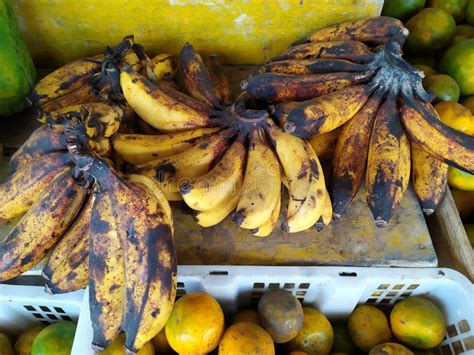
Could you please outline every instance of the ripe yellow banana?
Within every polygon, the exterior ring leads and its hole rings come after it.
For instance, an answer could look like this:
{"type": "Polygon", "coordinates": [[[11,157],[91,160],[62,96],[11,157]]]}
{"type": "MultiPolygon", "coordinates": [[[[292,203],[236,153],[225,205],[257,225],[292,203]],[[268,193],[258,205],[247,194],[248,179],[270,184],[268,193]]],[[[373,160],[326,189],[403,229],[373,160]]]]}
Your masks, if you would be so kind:
{"type": "Polygon", "coordinates": [[[368,66],[363,64],[356,63],[342,59],[336,59],[321,58],[317,59],[291,59],[274,62],[271,62],[260,67],[259,72],[263,74],[267,72],[285,74],[301,74],[305,75],[309,74],[343,72],[362,72],[368,70],[368,66]]]}
{"type": "Polygon", "coordinates": [[[319,159],[322,160],[331,159],[333,156],[337,140],[340,133],[343,127],[343,126],[335,129],[329,132],[318,135],[313,137],[308,140],[319,159]]]}
{"type": "Polygon", "coordinates": [[[343,125],[337,141],[333,157],[333,172],[331,182],[331,190],[333,201],[334,217],[338,218],[342,215],[353,200],[364,180],[366,169],[366,165],[370,139],[374,122],[383,97],[383,92],[375,92],[366,103],[354,117],[350,121],[343,125]]]}
{"type": "Polygon", "coordinates": [[[71,175],[71,170],[67,169],[51,182],[14,228],[0,245],[0,281],[4,281],[15,277],[37,264],[58,241],[62,236],[76,216],[85,198],[85,193],[71,175]]]}
{"type": "Polygon", "coordinates": [[[194,51],[194,49],[191,44],[186,43],[181,50],[179,58],[179,67],[183,80],[186,91],[192,96],[200,100],[210,106],[218,108],[222,107],[222,96],[212,80],[200,55],[194,51]]]}
{"type": "Polygon", "coordinates": [[[234,194],[242,187],[237,184],[242,181],[245,167],[247,149],[245,145],[245,136],[240,136],[224,154],[220,161],[206,174],[196,178],[191,179],[180,186],[180,190],[187,205],[194,210],[203,211],[209,211],[215,209],[225,201],[231,199],[234,194]]]}
{"type": "MultiPolygon", "coordinates": [[[[232,195],[230,199],[224,201],[221,205],[217,206],[214,210],[206,211],[195,211],[194,218],[199,225],[203,227],[210,227],[215,225],[219,223],[227,217],[237,206],[240,199],[240,191],[237,193],[232,195]]],[[[242,185],[244,179],[238,184],[242,185]]]]}
{"type": "Polygon", "coordinates": [[[32,104],[41,105],[54,99],[59,98],[85,86],[95,73],[100,71],[102,62],[101,60],[90,58],[83,58],[69,63],[49,74],[38,82],[32,92],[28,95],[28,99],[32,104]]]}
{"type": "Polygon", "coordinates": [[[99,137],[95,138],[92,138],[87,141],[88,145],[92,151],[100,157],[105,158],[110,158],[112,155],[112,145],[109,138],[106,138],[99,137]]]}
{"type": "Polygon", "coordinates": [[[251,231],[254,236],[262,237],[266,237],[270,235],[274,229],[278,222],[280,213],[281,203],[281,194],[280,194],[276,205],[269,219],[262,225],[252,230],[251,231]]]}
{"type": "Polygon", "coordinates": [[[442,162],[442,161],[426,152],[423,148],[416,143],[411,142],[412,179],[414,189],[424,213],[428,215],[432,214],[443,196],[447,187],[448,173],[448,165],[442,162]]]}
{"type": "Polygon", "coordinates": [[[89,229],[91,216],[94,200],[94,196],[90,194],[71,226],[51,251],[47,263],[43,269],[42,274],[45,279],[51,280],[53,273],[55,273],[57,268],[67,260],[72,252],[77,248],[86,243],[88,250],[89,236],[89,229]]]}
{"type": "Polygon", "coordinates": [[[210,55],[206,64],[207,68],[211,78],[221,95],[222,99],[222,103],[226,106],[232,105],[232,95],[230,85],[225,74],[221,65],[216,55],[210,55]]]}
{"type": "Polygon", "coordinates": [[[280,194],[281,184],[281,179],[279,163],[274,153],[266,141],[263,130],[255,129],[250,133],[250,143],[247,162],[241,196],[235,213],[233,216],[233,222],[238,226],[248,229],[252,229],[257,228],[265,223],[270,217],[276,206],[280,194]]]}
{"type": "Polygon", "coordinates": [[[133,49],[129,49],[123,57],[122,62],[122,66],[127,65],[131,67],[134,71],[139,72],[142,68],[142,64],[140,59],[134,51],[133,49]]]}
{"type": "Polygon", "coordinates": [[[325,133],[333,130],[347,122],[364,106],[370,95],[369,89],[364,85],[358,85],[345,88],[329,94],[307,101],[301,103],[289,112],[285,126],[285,130],[305,139],[315,135],[325,133]]]}
{"type": "Polygon", "coordinates": [[[305,230],[313,226],[319,219],[323,211],[324,201],[324,197],[327,192],[325,182],[323,171],[317,156],[309,143],[305,141],[305,148],[310,161],[310,181],[308,191],[303,201],[295,213],[288,218],[286,222],[282,224],[282,229],[287,232],[293,233],[305,230]]]}
{"type": "Polygon", "coordinates": [[[321,216],[318,221],[315,225],[315,227],[318,231],[322,231],[326,225],[327,227],[331,221],[333,212],[332,203],[328,192],[326,190],[326,192],[323,203],[323,207],[321,216]]]}
{"type": "Polygon", "coordinates": [[[197,139],[204,137],[217,132],[219,128],[199,128],[194,130],[158,135],[128,134],[115,134],[112,138],[113,149],[126,161],[133,164],[139,164],[148,162],[160,158],[164,158],[184,151],[191,148],[195,143],[197,139]]]}
{"type": "Polygon", "coordinates": [[[177,66],[175,58],[170,54],[159,54],[151,59],[152,69],[155,75],[158,80],[165,79],[169,79],[173,78],[177,70],[177,66]]]}
{"type": "Polygon", "coordinates": [[[428,104],[423,105],[422,102],[404,99],[402,103],[401,112],[402,121],[406,131],[412,140],[434,156],[448,164],[474,175],[474,137],[465,134],[448,126],[441,121],[432,106],[428,104]]]}
{"type": "Polygon", "coordinates": [[[126,99],[135,112],[150,125],[162,131],[176,131],[208,126],[210,123],[208,116],[170,97],[160,90],[147,79],[133,71],[130,67],[125,67],[122,71],[120,77],[121,86],[126,99]]]}
{"type": "Polygon", "coordinates": [[[72,165],[72,160],[68,153],[58,152],[54,152],[42,156],[19,169],[4,182],[0,187],[0,221],[10,220],[20,216],[27,211],[34,202],[37,201],[43,190],[48,187],[54,178],[65,171],[69,170],[69,166],[72,165]]]}
{"type": "Polygon", "coordinates": [[[388,97],[379,109],[374,124],[370,141],[367,161],[366,184],[366,194],[367,202],[371,211],[377,227],[385,227],[390,220],[394,211],[398,206],[408,186],[410,174],[410,146],[407,137],[404,132],[400,121],[397,107],[396,98],[388,97]]]}
{"type": "Polygon", "coordinates": [[[67,151],[67,145],[65,137],[63,133],[64,129],[64,125],[44,125],[34,131],[25,142],[12,156],[9,163],[9,175],[13,174],[16,171],[44,155],[54,152],[63,151],[67,151]]]}

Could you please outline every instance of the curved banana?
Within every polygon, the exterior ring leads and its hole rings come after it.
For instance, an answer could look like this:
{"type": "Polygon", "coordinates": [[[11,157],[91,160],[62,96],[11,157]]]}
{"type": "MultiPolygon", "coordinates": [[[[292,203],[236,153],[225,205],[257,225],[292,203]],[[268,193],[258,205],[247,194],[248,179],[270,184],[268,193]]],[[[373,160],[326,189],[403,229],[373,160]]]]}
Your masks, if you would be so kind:
{"type": "Polygon", "coordinates": [[[410,101],[405,98],[402,102],[401,111],[401,118],[406,131],[412,140],[432,155],[446,163],[474,175],[474,137],[467,135],[444,124],[439,118],[436,112],[431,105],[424,105],[418,101],[410,101]]]}
{"type": "Polygon", "coordinates": [[[244,174],[246,153],[245,139],[244,135],[239,137],[224,154],[218,163],[208,173],[196,178],[190,180],[180,186],[180,190],[187,205],[194,210],[203,211],[207,211],[215,209],[225,201],[231,198],[240,188],[238,184],[242,179],[244,174]]]}
{"type": "Polygon", "coordinates": [[[42,156],[18,170],[5,181],[0,187],[0,222],[18,217],[25,213],[39,197],[44,189],[59,175],[68,169],[73,162],[69,154],[65,152],[54,152],[42,156]]]}
{"type": "Polygon", "coordinates": [[[101,101],[95,94],[93,88],[89,85],[85,85],[73,91],[72,91],[67,94],[53,99],[44,103],[37,108],[41,111],[53,111],[69,106],[78,105],[86,103],[97,103],[101,101]]]}
{"type": "Polygon", "coordinates": [[[305,230],[313,226],[319,219],[323,211],[324,201],[324,197],[327,192],[325,182],[323,171],[317,156],[309,143],[305,141],[305,148],[310,160],[310,181],[308,191],[303,201],[295,213],[288,218],[286,222],[282,224],[282,229],[287,232],[293,233],[305,230]]]}
{"type": "Polygon", "coordinates": [[[164,158],[184,151],[191,148],[195,143],[197,139],[210,135],[219,131],[219,128],[199,128],[194,130],[158,135],[128,134],[115,134],[111,139],[114,150],[126,161],[133,164],[139,164],[148,162],[160,158],[164,158]]]}
{"type": "Polygon", "coordinates": [[[285,130],[305,139],[315,135],[325,133],[333,130],[342,125],[349,120],[364,106],[370,95],[369,89],[364,85],[358,85],[345,88],[329,94],[307,101],[301,103],[289,112],[285,126],[285,130]]]}
{"type": "Polygon", "coordinates": [[[45,257],[47,251],[55,245],[62,236],[76,216],[85,198],[85,193],[71,175],[71,170],[67,169],[53,180],[45,189],[36,201],[0,245],[0,282],[16,277],[36,264],[45,257]]]}
{"type": "Polygon", "coordinates": [[[284,102],[278,103],[274,105],[269,106],[269,110],[272,117],[276,122],[278,126],[283,128],[287,120],[289,112],[294,108],[300,104],[300,102],[294,101],[286,101],[288,102],[284,102]]]}
{"type": "Polygon", "coordinates": [[[404,132],[400,121],[397,107],[396,98],[388,97],[379,109],[374,124],[371,135],[368,153],[366,177],[366,194],[367,202],[371,211],[377,227],[385,227],[390,220],[394,211],[398,206],[409,184],[410,170],[410,146],[407,137],[404,132]]]}
{"type": "Polygon", "coordinates": [[[165,79],[169,79],[173,78],[177,71],[177,64],[175,58],[170,54],[159,54],[152,58],[151,61],[152,69],[155,75],[158,80],[165,79]]]}
{"type": "Polygon", "coordinates": [[[318,58],[320,59],[291,59],[268,63],[259,68],[259,73],[300,74],[298,75],[318,74],[340,72],[361,72],[366,71],[369,69],[367,65],[356,63],[342,59],[318,58]]]}
{"type": "Polygon", "coordinates": [[[318,231],[322,231],[326,225],[327,227],[331,221],[333,212],[332,203],[328,192],[326,190],[326,193],[324,199],[322,212],[321,216],[315,225],[316,230],[318,231]]]}
{"type": "Polygon", "coordinates": [[[330,26],[317,30],[308,37],[293,43],[298,44],[309,42],[317,42],[339,40],[353,40],[371,43],[372,44],[381,44],[385,43],[393,36],[400,32],[404,27],[403,23],[397,19],[391,17],[381,16],[356,20],[330,26]]]}
{"type": "Polygon", "coordinates": [[[270,218],[262,225],[252,230],[251,231],[254,236],[262,237],[266,237],[270,235],[274,229],[278,222],[280,213],[281,203],[281,194],[280,194],[276,205],[272,213],[270,218]]]}
{"type": "Polygon", "coordinates": [[[186,43],[181,50],[179,57],[179,67],[183,80],[185,89],[190,95],[212,107],[218,108],[222,107],[222,96],[212,80],[200,55],[194,51],[194,49],[191,44],[186,43]]]}
{"type": "Polygon", "coordinates": [[[63,133],[64,129],[64,125],[44,125],[34,131],[23,144],[12,156],[9,163],[9,170],[8,175],[12,175],[14,172],[32,162],[40,157],[53,152],[63,151],[67,151],[67,145],[65,137],[63,133]]]}
{"type": "Polygon", "coordinates": [[[122,59],[122,65],[129,65],[135,71],[139,72],[142,68],[142,64],[140,59],[134,51],[133,49],[129,49],[125,54],[122,59]]]}
{"type": "Polygon", "coordinates": [[[221,95],[222,99],[222,103],[226,106],[232,105],[232,95],[230,85],[225,74],[221,65],[216,55],[212,55],[208,57],[206,64],[209,74],[211,78],[221,95]]]}
{"type": "Polygon", "coordinates": [[[43,269],[42,275],[46,280],[51,280],[53,273],[55,273],[57,268],[67,260],[72,252],[77,248],[80,249],[83,244],[87,245],[86,249],[88,249],[89,237],[89,229],[91,217],[91,214],[94,202],[94,196],[90,195],[70,227],[51,251],[47,263],[43,269]]]}
{"type": "Polygon", "coordinates": [[[368,82],[373,73],[369,72],[359,73],[343,72],[336,73],[300,75],[269,73],[259,74],[241,82],[241,88],[247,92],[253,99],[271,102],[292,101],[303,101],[312,99],[319,96],[326,95],[351,86],[357,84],[368,82]]]}
{"type": "MultiPolygon", "coordinates": [[[[369,99],[356,115],[343,126],[338,138],[334,152],[332,161],[333,171],[331,182],[331,190],[333,201],[333,213],[335,218],[339,218],[342,215],[353,200],[364,180],[370,139],[374,122],[380,105],[383,98],[383,92],[375,92],[369,99]]],[[[310,139],[318,138],[319,136],[310,139]]]]}
{"type": "Polygon", "coordinates": [[[280,194],[281,184],[281,179],[279,163],[274,153],[267,143],[263,131],[256,129],[250,133],[250,145],[241,196],[235,213],[232,219],[237,226],[248,229],[254,229],[264,224],[270,217],[276,206],[280,194]]]}
{"type": "Polygon", "coordinates": [[[442,162],[442,161],[426,152],[423,148],[416,143],[411,142],[412,179],[414,189],[424,213],[428,215],[432,214],[443,196],[446,190],[448,178],[448,165],[442,162]]]}
{"type": "Polygon", "coordinates": [[[322,160],[331,159],[333,156],[338,137],[341,131],[344,126],[342,126],[330,131],[313,137],[308,140],[319,159],[322,160]]]}
{"type": "Polygon", "coordinates": [[[208,126],[210,124],[208,116],[172,98],[159,89],[147,79],[135,72],[130,67],[126,67],[121,70],[120,81],[124,96],[129,104],[137,114],[149,124],[154,127],[162,131],[176,131],[208,126]]]}
{"type": "Polygon", "coordinates": [[[33,104],[41,105],[47,102],[73,92],[87,85],[88,80],[97,72],[101,70],[102,61],[97,59],[89,58],[82,58],[67,64],[47,75],[36,84],[33,90],[27,97],[29,101],[33,104]]]}
{"type": "Polygon", "coordinates": [[[178,90],[178,89],[171,86],[170,83],[163,80],[156,82],[156,87],[170,97],[187,106],[188,106],[205,115],[213,114],[213,110],[211,108],[201,101],[178,90]]]}
{"type": "MultiPolygon", "coordinates": [[[[219,223],[225,219],[237,206],[239,202],[240,198],[240,191],[237,193],[233,194],[230,199],[224,201],[221,205],[217,206],[214,210],[206,211],[195,211],[193,216],[197,224],[203,227],[210,227],[215,225],[219,223]]],[[[243,179],[238,183],[242,186],[243,179]]]]}
{"type": "Polygon", "coordinates": [[[295,59],[299,60],[303,60],[319,58],[335,59],[339,59],[362,63],[366,63],[373,59],[374,55],[368,46],[361,42],[357,41],[349,41],[337,40],[335,41],[331,41],[307,43],[291,47],[279,55],[271,59],[272,62],[295,59]]]}

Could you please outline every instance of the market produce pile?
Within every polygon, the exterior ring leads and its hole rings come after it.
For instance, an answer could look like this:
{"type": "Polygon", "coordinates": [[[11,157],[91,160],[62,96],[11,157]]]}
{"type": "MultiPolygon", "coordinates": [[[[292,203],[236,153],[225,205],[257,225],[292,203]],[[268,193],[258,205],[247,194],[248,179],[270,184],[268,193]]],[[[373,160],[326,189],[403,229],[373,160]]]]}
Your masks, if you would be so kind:
{"type": "Polygon", "coordinates": [[[268,236],[276,227],[292,234],[313,227],[320,230],[330,223],[334,214],[339,217],[351,202],[366,176],[367,199],[377,226],[382,227],[388,223],[408,186],[411,165],[415,174],[414,186],[425,213],[432,212],[446,188],[442,165],[447,163],[469,172],[474,172],[474,138],[453,129],[440,121],[430,103],[432,96],[423,90],[421,72],[403,60],[401,48],[408,33],[400,21],[387,17],[377,17],[340,24],[316,31],[261,68],[261,72],[242,83],[243,92],[234,99],[217,57],[202,58],[189,43],[183,47],[176,65],[172,56],[162,54],[152,58],[129,36],[116,46],[107,48],[104,54],[69,63],[40,80],[28,98],[44,125],[34,132],[11,160],[9,178],[0,187],[0,222],[20,219],[0,247],[0,281],[14,278],[48,257],[43,273],[47,280],[46,291],[53,293],[69,292],[89,286],[91,316],[94,332],[93,349],[104,350],[123,330],[126,350],[134,354],[164,326],[173,306],[176,290],[176,257],[173,242],[173,219],[169,201],[184,200],[199,225],[209,228],[230,215],[234,224],[260,237],[268,236]],[[335,149],[331,200],[317,153],[319,135],[333,134],[342,125],[335,149]],[[288,206],[282,206],[282,183],[288,191],[288,206]],[[283,223],[278,225],[280,210],[287,214],[283,223]]]}

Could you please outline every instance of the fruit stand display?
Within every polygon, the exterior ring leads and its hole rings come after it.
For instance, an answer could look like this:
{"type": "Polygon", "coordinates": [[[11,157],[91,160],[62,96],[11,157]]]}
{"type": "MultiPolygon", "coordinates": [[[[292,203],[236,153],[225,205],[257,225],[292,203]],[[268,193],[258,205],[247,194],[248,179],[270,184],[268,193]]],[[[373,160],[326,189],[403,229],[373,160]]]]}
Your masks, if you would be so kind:
{"type": "MultiPolygon", "coordinates": [[[[94,34],[85,20],[79,28],[62,9],[40,1],[37,11],[49,11],[48,20],[36,22],[21,2],[3,5],[10,51],[23,47],[18,33],[21,29],[38,63],[61,63],[60,69],[48,70],[32,88],[31,71],[17,67],[13,74],[32,89],[25,99],[32,109],[17,116],[24,127],[5,121],[5,132],[19,132],[2,141],[4,153],[10,153],[5,181],[0,185],[0,282],[20,285],[33,278],[55,297],[86,289],[72,352],[78,354],[123,352],[144,354],[172,350],[182,353],[207,353],[219,347],[219,353],[325,353],[342,351],[332,339],[333,328],[327,319],[348,318],[348,341],[364,352],[414,354],[411,350],[436,348],[451,355],[474,349],[469,310],[459,319],[459,308],[472,310],[472,285],[454,272],[441,269],[403,269],[390,279],[388,268],[373,272],[386,280],[385,284],[364,274],[372,269],[339,269],[339,277],[359,277],[360,287],[349,281],[344,287],[332,268],[292,267],[288,265],[322,265],[436,267],[439,261],[434,246],[444,242],[467,275],[473,277],[473,254],[462,226],[459,233],[449,233],[460,225],[447,184],[468,190],[474,169],[474,117],[469,109],[472,86],[471,40],[468,25],[456,30],[455,22],[464,20],[463,12],[435,1],[405,22],[389,16],[359,16],[358,10],[377,11],[370,1],[351,15],[360,19],[345,21],[336,9],[324,9],[338,18],[314,17],[310,31],[302,23],[296,32],[303,36],[284,50],[292,31],[277,31],[268,13],[286,11],[290,19],[309,14],[308,5],[265,7],[262,18],[242,3],[227,7],[216,3],[224,16],[213,21],[235,21],[219,38],[222,45],[215,49],[202,40],[205,29],[196,37],[186,31],[159,43],[130,16],[128,24],[137,31],[114,44],[71,45],[71,51],[61,50],[65,33],[82,33],[85,40],[94,34]],[[241,317],[252,323],[236,323],[224,332],[224,312],[250,304],[259,310],[241,317]],[[324,305],[324,294],[346,295],[350,286],[354,303],[345,300],[346,311],[335,312],[324,305]],[[441,58],[440,74],[413,56],[429,53],[441,58]],[[32,27],[41,33],[52,18],[60,30],[32,43],[32,27]],[[383,300],[377,298],[385,291],[371,291],[371,298],[363,297],[355,291],[368,283],[380,290],[392,289],[383,300]],[[431,238],[423,213],[431,218],[430,229],[448,230],[447,236],[431,238]],[[221,65],[233,54],[234,63],[260,63],[245,69],[221,65]],[[321,299],[308,300],[311,283],[321,283],[318,293],[321,299]],[[206,285],[208,274],[221,276],[220,285],[206,285]],[[174,54],[149,55],[159,44],[174,54]],[[220,292],[229,285],[235,290],[232,302],[220,292]],[[251,37],[256,51],[238,52],[251,37]],[[252,281],[254,290],[248,289],[251,268],[262,282],[252,281]],[[227,35],[246,37],[228,47],[227,35]],[[234,267],[226,265],[282,265],[286,267],[234,267]],[[223,265],[224,271],[214,270],[194,264],[223,265]],[[199,44],[199,51],[189,42],[177,44],[182,36],[199,44]],[[450,284],[457,301],[445,298],[450,284]],[[412,274],[410,285],[405,290],[406,272],[412,274]],[[426,23],[440,23],[428,34],[426,23]],[[270,280],[269,269],[278,274],[279,280],[270,280]],[[263,32],[252,25],[268,22],[263,32]],[[313,339],[313,331],[320,332],[321,343],[313,339]],[[36,45],[47,38],[49,47],[36,45]],[[196,289],[184,286],[193,279],[196,289]],[[320,309],[302,308],[300,302],[320,309]],[[379,306],[354,306],[369,302],[379,306]],[[466,106],[455,103],[462,96],[466,106]],[[390,313],[390,325],[382,310],[390,313]]],[[[35,355],[53,349],[63,334],[75,335],[72,326],[65,323],[41,329],[31,346],[35,355]]],[[[204,12],[204,18],[217,9],[208,4],[169,3],[164,8],[187,18],[190,8],[204,12]]],[[[2,115],[21,110],[17,91],[2,115]]],[[[397,11],[387,0],[383,12],[397,11]]],[[[168,17],[160,31],[175,23],[168,17]]],[[[7,76],[3,86],[9,89],[13,81],[7,76]]],[[[414,4],[409,16],[419,11],[420,4],[414,4]]],[[[194,30],[201,28],[201,20],[196,20],[194,30]]],[[[146,23],[147,11],[138,16],[146,23]]],[[[92,1],[89,8],[101,7],[92,1]]]]}

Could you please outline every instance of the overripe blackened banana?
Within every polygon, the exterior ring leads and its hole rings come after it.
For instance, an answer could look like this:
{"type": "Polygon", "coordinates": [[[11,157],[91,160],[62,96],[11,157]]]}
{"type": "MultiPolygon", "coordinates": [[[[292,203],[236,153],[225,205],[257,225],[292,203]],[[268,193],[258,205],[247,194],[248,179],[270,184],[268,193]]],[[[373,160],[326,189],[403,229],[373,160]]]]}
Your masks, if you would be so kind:
{"type": "Polygon", "coordinates": [[[253,99],[270,102],[293,101],[302,101],[312,99],[316,97],[328,94],[353,85],[367,82],[371,78],[372,72],[354,73],[339,72],[319,75],[314,74],[310,75],[299,75],[268,73],[260,74],[253,76],[246,80],[242,81],[241,86],[249,95],[253,99]]]}
{"type": "Polygon", "coordinates": [[[432,214],[443,196],[447,187],[448,171],[448,165],[442,161],[426,152],[423,148],[416,143],[411,142],[412,177],[413,186],[421,206],[424,213],[428,215],[432,214]]]}
{"type": "Polygon", "coordinates": [[[372,60],[374,56],[369,47],[364,44],[364,43],[356,41],[334,41],[332,42],[319,42],[302,44],[290,48],[279,55],[271,59],[272,62],[285,60],[296,59],[300,60],[320,58],[340,59],[347,60],[358,63],[366,63],[372,60]]]}
{"type": "Polygon", "coordinates": [[[291,59],[273,62],[268,63],[259,68],[259,73],[265,73],[267,72],[285,74],[302,74],[306,75],[309,74],[343,72],[362,72],[368,70],[368,66],[363,64],[356,63],[342,59],[333,59],[322,58],[318,59],[291,59]]]}
{"type": "Polygon", "coordinates": [[[139,116],[152,126],[162,131],[178,131],[201,127],[205,127],[209,125],[209,117],[205,114],[190,107],[167,95],[148,80],[142,76],[136,73],[129,67],[126,67],[121,70],[120,81],[124,96],[132,108],[136,111],[139,116]]]}
{"type": "Polygon", "coordinates": [[[375,118],[383,97],[383,92],[375,92],[369,99],[356,115],[348,122],[343,126],[337,141],[333,157],[333,172],[331,184],[331,192],[333,200],[333,213],[336,218],[339,218],[350,204],[357,193],[364,179],[370,139],[375,118]]]}
{"type": "Polygon", "coordinates": [[[232,95],[229,83],[221,65],[216,55],[210,55],[206,64],[207,68],[210,76],[221,95],[222,99],[222,103],[226,106],[232,105],[232,95]]]}
{"type": "Polygon", "coordinates": [[[285,126],[285,130],[298,136],[303,138],[307,138],[315,135],[325,133],[333,130],[340,126],[352,118],[368,100],[370,92],[366,85],[357,85],[348,87],[326,95],[303,102],[290,111],[285,126]]]}
{"type": "Polygon", "coordinates": [[[94,153],[100,157],[105,158],[110,158],[112,155],[112,145],[109,138],[98,137],[96,138],[92,138],[87,141],[87,143],[89,147],[94,153]]]}
{"type": "Polygon", "coordinates": [[[403,23],[397,19],[391,17],[380,16],[376,17],[368,18],[343,23],[323,28],[316,31],[307,37],[294,43],[294,45],[309,42],[317,42],[341,40],[353,40],[360,41],[372,44],[382,44],[386,42],[404,28],[403,23]]]}
{"type": "Polygon", "coordinates": [[[278,126],[283,128],[288,117],[289,112],[294,108],[299,105],[299,101],[286,101],[288,102],[283,102],[272,105],[268,108],[271,115],[278,125],[278,126]]]}
{"type": "Polygon", "coordinates": [[[186,43],[181,50],[179,58],[179,68],[183,79],[184,85],[190,95],[204,102],[213,108],[214,107],[218,108],[222,106],[222,96],[212,80],[200,55],[195,52],[191,44],[186,43]]]}
{"type": "Polygon", "coordinates": [[[67,170],[72,163],[71,157],[65,152],[54,152],[42,156],[19,169],[4,182],[0,187],[0,222],[18,217],[25,213],[35,201],[37,201],[42,192],[51,182],[57,176],[67,170]]]}
{"type": "Polygon", "coordinates": [[[76,216],[84,200],[85,192],[76,182],[71,174],[72,170],[68,169],[55,178],[43,192],[6,238],[0,245],[0,281],[4,281],[15,277],[34,266],[46,255],[47,251],[55,245],[76,216]]]}
{"type": "Polygon", "coordinates": [[[97,103],[101,101],[95,94],[93,89],[90,85],[85,85],[73,91],[72,91],[67,94],[53,99],[42,104],[39,108],[42,111],[53,111],[69,106],[78,105],[86,103],[97,103]]]}
{"type": "Polygon", "coordinates": [[[366,178],[366,191],[367,202],[371,211],[377,227],[385,227],[390,220],[394,211],[398,206],[408,186],[410,174],[410,146],[407,137],[404,132],[399,117],[396,98],[389,96],[379,109],[374,124],[371,136],[368,154],[366,178]]]}
{"type": "Polygon", "coordinates": [[[454,166],[471,174],[474,174],[474,137],[467,135],[444,124],[439,118],[435,110],[428,104],[423,105],[420,101],[409,100],[406,98],[402,101],[401,112],[401,118],[406,131],[410,137],[412,141],[418,144],[425,150],[434,156],[448,164],[454,166]]]}
{"type": "Polygon", "coordinates": [[[25,142],[12,156],[9,163],[9,176],[17,170],[23,167],[42,156],[53,152],[66,151],[67,149],[65,137],[63,133],[64,129],[64,125],[44,125],[34,131],[25,142]]]}

